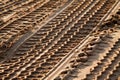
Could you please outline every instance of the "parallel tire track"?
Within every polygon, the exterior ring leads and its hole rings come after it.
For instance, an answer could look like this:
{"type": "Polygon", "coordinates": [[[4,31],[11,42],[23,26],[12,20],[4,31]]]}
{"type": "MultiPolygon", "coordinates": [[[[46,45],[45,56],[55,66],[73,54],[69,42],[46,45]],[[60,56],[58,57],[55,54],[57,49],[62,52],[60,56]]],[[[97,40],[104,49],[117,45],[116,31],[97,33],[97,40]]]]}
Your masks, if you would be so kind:
{"type": "MultiPolygon", "coordinates": [[[[60,13],[40,28],[36,29],[35,29],[36,25],[40,24],[42,21],[46,20],[46,17],[50,16],[50,14],[57,10],[67,2],[68,1],[63,2],[60,0],[51,0],[44,4],[41,8],[37,7],[27,15],[23,17],[22,16],[18,19],[6,26],[0,30],[1,35],[0,36],[1,40],[0,45],[0,53],[4,53],[19,39],[26,33],[29,31],[33,31],[31,29],[36,30],[32,36],[31,36],[21,44],[15,49],[14,53],[10,53],[11,56],[8,56],[9,58],[0,63],[0,79],[5,80],[15,80],[28,79],[53,80],[53,79],[58,80],[67,80],[76,78],[79,75],[81,75],[81,72],[79,72],[80,65],[89,65],[89,62],[95,62],[92,64],[97,64],[88,69],[88,72],[83,74],[82,75],[81,79],[88,80],[94,80],[113,79],[113,78],[117,79],[119,74],[116,73],[119,71],[120,62],[119,60],[120,56],[119,52],[120,40],[118,34],[120,33],[119,29],[114,31],[115,30],[109,29],[112,31],[103,32],[105,31],[98,30],[99,32],[97,33],[93,30],[100,29],[98,26],[109,11],[115,7],[111,7],[116,3],[116,0],[74,0],[70,2],[72,3],[60,13]],[[77,56],[71,61],[69,65],[71,67],[66,71],[67,70],[63,71],[59,76],[56,70],[65,62],[65,58],[67,60],[69,56],[70,55],[74,54],[74,49],[77,56]],[[81,52],[81,48],[77,49],[78,44],[79,45],[83,45],[87,42],[85,41],[87,37],[91,37],[91,34],[99,37],[94,39],[93,40],[93,41],[96,39],[95,43],[91,40],[86,47],[85,49],[84,46],[82,51],[85,53],[78,53],[81,52]],[[55,77],[58,75],[57,79],[55,77]],[[52,4],[52,6],[48,5],[52,4]],[[118,75],[115,77],[113,76],[118,75]]],[[[59,69],[63,70],[62,68],[59,69]]],[[[85,68],[83,71],[86,70],[85,68]]]]}

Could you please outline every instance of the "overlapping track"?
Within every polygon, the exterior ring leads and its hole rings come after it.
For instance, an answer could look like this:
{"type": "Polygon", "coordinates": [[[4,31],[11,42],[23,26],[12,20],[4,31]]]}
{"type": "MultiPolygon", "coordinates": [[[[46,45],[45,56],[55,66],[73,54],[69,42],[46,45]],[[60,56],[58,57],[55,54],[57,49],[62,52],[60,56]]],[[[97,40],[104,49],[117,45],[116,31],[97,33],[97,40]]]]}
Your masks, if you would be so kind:
{"type": "Polygon", "coordinates": [[[28,31],[30,31],[36,28],[35,26],[38,25],[43,21],[59,7],[63,5],[65,4],[62,4],[63,2],[52,0],[54,1],[50,1],[43,6],[32,12],[26,16],[19,19],[15,21],[1,29],[0,34],[1,41],[0,44],[1,48],[0,46],[1,49],[5,49],[5,50],[0,52],[0,53],[4,53],[6,50],[7,49],[11,47],[17,40],[19,40],[20,37],[28,31]],[[49,5],[52,5],[50,4],[55,4],[53,5],[49,7],[49,5]],[[59,6],[58,5],[59,3],[59,6]]]}
{"type": "MultiPolygon", "coordinates": [[[[81,50],[79,48],[76,52],[75,50],[76,56],[69,62],[71,63],[67,66],[70,68],[66,68],[63,72],[62,70],[61,74],[55,79],[60,78],[66,80],[68,80],[72,78],[76,78],[79,77],[79,79],[88,80],[105,80],[110,77],[109,76],[109,75],[112,74],[112,70],[116,69],[113,67],[116,67],[120,64],[116,62],[119,62],[119,52],[118,48],[119,42],[119,38],[118,36],[120,32],[118,31],[114,31],[116,32],[112,32],[110,36],[109,34],[100,37],[96,37],[92,39],[88,45],[86,45],[86,47],[81,50]],[[87,76],[86,78],[86,74],[88,74],[87,76]],[[90,70],[91,68],[92,70],[92,71],[90,70]],[[110,70],[111,68],[111,72],[110,70]]],[[[115,79],[114,79],[112,80],[117,80],[115,79]]]]}
{"type": "MultiPolygon", "coordinates": [[[[59,73],[59,76],[56,77],[55,80],[72,80],[70,79],[79,80],[120,80],[118,79],[120,75],[119,72],[119,61],[120,63],[119,56],[120,58],[119,54],[120,50],[119,51],[120,37],[119,38],[120,31],[119,20],[117,19],[116,21],[113,17],[110,22],[105,23],[104,27],[98,30],[95,34],[90,36],[87,42],[85,42],[85,45],[81,47],[80,45],[74,52],[74,55],[69,62],[70,63],[66,63],[66,67],[59,73]],[[102,32],[99,32],[100,31],[102,32]]],[[[119,18],[120,20],[120,17],[119,18]]]]}
{"type": "Polygon", "coordinates": [[[1,25],[0,29],[1,29],[7,25],[8,25],[12,22],[28,14],[41,6],[45,3],[49,1],[50,0],[40,0],[42,1],[34,0],[24,0],[26,1],[22,0],[15,0],[11,1],[6,2],[6,4],[4,4],[4,5],[0,7],[1,11],[0,14],[1,18],[0,16],[1,25]],[[5,23],[6,22],[8,23],[5,23]]]}
{"type": "MultiPolygon", "coordinates": [[[[25,16],[10,23],[0,30],[1,44],[0,42],[1,49],[5,49],[6,50],[1,50],[1,53],[6,53],[7,49],[9,48],[26,33],[30,30],[32,29],[36,30],[33,35],[32,35],[26,40],[12,53],[7,52],[7,54],[5,55],[12,55],[10,56],[6,56],[3,62],[0,63],[0,79],[9,80],[19,80],[30,79],[51,80],[55,78],[56,76],[52,75],[52,73],[56,73],[55,71],[61,64],[65,62],[65,60],[70,55],[74,53],[73,50],[75,50],[77,45],[84,43],[86,38],[90,36],[92,34],[96,33],[95,31],[105,16],[107,16],[107,13],[113,9],[114,9],[115,4],[120,1],[112,0],[77,0],[69,1],[70,5],[65,8],[62,12],[57,15],[47,23],[44,25],[40,27],[42,28],[35,29],[36,25],[40,25],[41,22],[47,19],[46,17],[49,17],[51,13],[55,12],[58,8],[62,7],[67,1],[64,2],[60,0],[50,0],[41,7],[37,9],[36,9],[32,12],[25,16]],[[49,5],[51,4],[55,4],[51,6],[49,6],[49,5]]],[[[118,50],[119,38],[118,36],[117,36],[120,32],[119,30],[114,32],[110,32],[110,36],[109,34],[99,34],[101,40],[94,44],[90,41],[92,43],[87,43],[94,46],[95,49],[90,51],[93,51],[93,53],[89,52],[89,48],[87,54],[82,53],[78,54],[79,56],[73,61],[72,62],[71,69],[68,69],[68,71],[63,71],[64,77],[62,74],[62,78],[58,77],[56,79],[64,80],[62,79],[68,80],[74,78],[77,74],[71,75],[72,72],[75,73],[77,72],[75,70],[79,63],[84,62],[88,60],[94,59],[94,57],[89,57],[89,56],[94,54],[95,53],[98,57],[98,53],[102,53],[100,59],[99,56],[97,60],[101,62],[97,65],[94,65],[94,69],[84,74],[82,75],[84,75],[82,79],[88,80],[89,79],[98,79],[102,80],[103,78],[107,79],[109,78],[113,79],[115,74],[119,71],[119,53],[113,54],[118,50]],[[112,74],[107,74],[108,70],[115,73],[113,75],[112,74]],[[100,52],[99,50],[103,50],[102,47],[106,47],[104,48],[104,52],[100,52]],[[107,62],[110,58],[111,61],[107,62]],[[103,75],[106,74],[106,76],[103,75]],[[96,50],[99,49],[98,51],[96,50]],[[101,70],[98,69],[103,69],[101,70]]],[[[26,0],[26,5],[29,1],[33,1],[31,0],[26,0]]],[[[10,3],[5,3],[7,7],[7,4],[11,4],[12,2],[10,3]]],[[[36,0],[32,0],[38,2],[40,2],[36,0]]],[[[25,5],[24,3],[20,6],[25,5]]],[[[79,50],[75,52],[79,52],[79,50]]],[[[99,62],[94,61],[97,63],[99,62]]]]}

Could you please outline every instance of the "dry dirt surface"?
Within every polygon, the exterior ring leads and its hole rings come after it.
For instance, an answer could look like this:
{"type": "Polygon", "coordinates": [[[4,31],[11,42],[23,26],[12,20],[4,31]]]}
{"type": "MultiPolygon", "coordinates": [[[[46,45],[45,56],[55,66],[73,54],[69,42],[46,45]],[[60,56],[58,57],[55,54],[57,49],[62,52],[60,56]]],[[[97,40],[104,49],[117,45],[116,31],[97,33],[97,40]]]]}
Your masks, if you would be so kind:
{"type": "Polygon", "coordinates": [[[0,80],[120,80],[120,0],[0,0],[0,80]]]}

